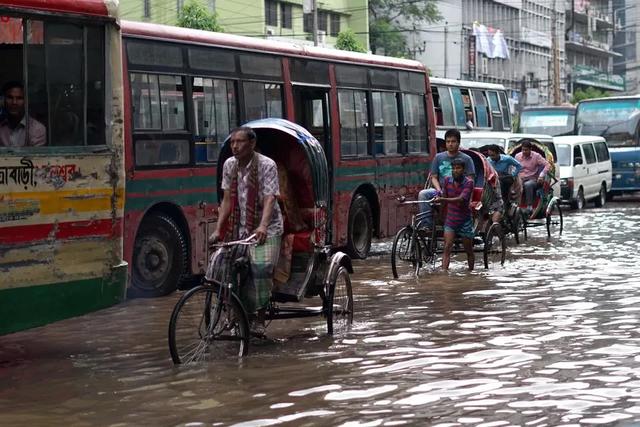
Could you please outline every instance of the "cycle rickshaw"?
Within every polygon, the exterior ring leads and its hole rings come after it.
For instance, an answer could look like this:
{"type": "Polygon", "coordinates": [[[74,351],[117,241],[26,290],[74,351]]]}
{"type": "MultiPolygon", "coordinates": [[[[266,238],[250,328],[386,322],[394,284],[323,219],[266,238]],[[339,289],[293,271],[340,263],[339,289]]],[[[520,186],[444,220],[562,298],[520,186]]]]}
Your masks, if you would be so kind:
{"type": "MultiPolygon", "coordinates": [[[[528,229],[538,227],[546,227],[548,238],[555,234],[561,235],[563,230],[563,214],[560,204],[560,198],[556,196],[554,190],[559,182],[556,176],[557,171],[554,158],[554,154],[549,146],[538,143],[534,140],[532,143],[532,150],[543,156],[549,162],[550,167],[548,172],[541,187],[536,190],[532,212],[526,215],[524,209],[526,205],[524,198],[524,194],[522,194],[519,206],[522,212],[522,228],[525,241],[528,236],[528,229]]],[[[520,152],[522,148],[521,144],[518,144],[511,149],[509,154],[514,156],[520,152]]]]}
{"type": "MultiPolygon", "coordinates": [[[[326,157],[320,144],[309,132],[300,126],[282,119],[264,119],[247,123],[258,135],[256,150],[273,159],[278,166],[281,196],[279,201],[284,219],[284,230],[280,260],[276,269],[270,304],[267,310],[267,320],[320,316],[325,318],[328,335],[348,330],[353,320],[353,299],[350,275],[353,271],[350,258],[342,252],[334,252],[327,240],[329,228],[329,179],[326,157]],[[315,297],[319,298],[319,307],[307,307],[300,303],[315,297]]],[[[238,292],[250,271],[248,257],[242,254],[243,247],[251,243],[250,239],[220,244],[210,258],[210,262],[202,284],[188,291],[179,299],[172,313],[169,328],[169,346],[173,362],[179,364],[211,359],[243,356],[248,353],[250,338],[249,317],[243,306],[238,292]]],[[[218,164],[218,184],[220,199],[222,166],[231,153],[228,138],[220,152],[218,164]]]]}
{"type": "MultiPolygon", "coordinates": [[[[493,265],[503,265],[506,257],[506,246],[505,233],[500,223],[492,223],[490,219],[489,210],[497,196],[501,198],[497,183],[498,179],[497,174],[482,154],[478,151],[462,149],[460,151],[470,156],[473,160],[476,173],[474,188],[470,204],[474,225],[474,250],[483,253],[483,261],[486,269],[493,265]]],[[[391,262],[393,277],[397,278],[404,273],[407,269],[418,276],[422,267],[435,266],[437,255],[443,252],[443,222],[445,213],[445,209],[440,209],[430,201],[425,202],[400,200],[400,204],[410,204],[431,203],[434,208],[433,219],[434,225],[426,229],[421,223],[424,219],[424,214],[420,213],[413,215],[411,223],[400,229],[396,234],[392,245],[391,262]]],[[[456,244],[454,248],[454,253],[461,252],[460,245],[456,244]]],[[[431,182],[429,177],[427,185],[431,182]]]]}

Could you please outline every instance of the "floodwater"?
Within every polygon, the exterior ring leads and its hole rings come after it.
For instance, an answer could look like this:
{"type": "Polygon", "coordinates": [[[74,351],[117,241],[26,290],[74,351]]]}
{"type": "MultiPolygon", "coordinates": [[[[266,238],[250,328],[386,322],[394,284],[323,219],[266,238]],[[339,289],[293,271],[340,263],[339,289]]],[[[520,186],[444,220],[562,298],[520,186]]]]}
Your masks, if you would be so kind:
{"type": "Polygon", "coordinates": [[[563,237],[547,241],[544,229],[531,230],[528,242],[517,247],[511,241],[505,268],[467,273],[463,258],[456,258],[449,273],[425,271],[420,278],[392,280],[388,258],[389,242],[375,245],[379,255],[357,264],[353,280],[356,309],[354,329],[344,337],[326,337],[321,318],[274,322],[268,330],[271,340],[252,342],[251,355],[240,361],[233,359],[197,367],[173,367],[169,355],[166,336],[170,313],[177,295],[151,300],[133,300],[115,308],[0,338],[0,425],[130,426],[149,425],[312,425],[379,426],[388,425],[487,426],[632,425],[640,422],[640,206],[637,201],[610,203],[605,208],[566,213],[563,237]]]}

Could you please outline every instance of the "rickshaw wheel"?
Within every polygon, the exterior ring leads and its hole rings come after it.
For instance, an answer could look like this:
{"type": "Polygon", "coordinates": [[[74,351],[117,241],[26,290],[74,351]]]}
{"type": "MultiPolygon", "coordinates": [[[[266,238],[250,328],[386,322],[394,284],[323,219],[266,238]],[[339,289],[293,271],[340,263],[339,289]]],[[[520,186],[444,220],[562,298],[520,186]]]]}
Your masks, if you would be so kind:
{"type": "Polygon", "coordinates": [[[520,232],[523,226],[522,225],[523,220],[521,210],[519,207],[516,207],[513,214],[506,223],[509,227],[509,231],[513,234],[516,244],[520,244],[521,239],[520,238],[520,232]]]}
{"type": "Polygon", "coordinates": [[[169,325],[169,346],[172,359],[175,364],[187,364],[245,356],[248,352],[250,334],[246,315],[237,297],[233,295],[226,301],[219,299],[217,290],[209,285],[202,285],[192,289],[183,295],[174,308],[169,325]]]}
{"type": "Polygon", "coordinates": [[[522,234],[522,241],[525,242],[527,241],[528,237],[527,223],[527,219],[526,215],[523,210],[519,207],[518,208],[518,214],[520,218],[519,222],[520,226],[520,230],[522,234]]]}
{"type": "Polygon", "coordinates": [[[353,321],[353,299],[351,279],[349,273],[344,266],[339,267],[331,281],[328,297],[330,303],[328,306],[329,308],[326,313],[327,327],[327,333],[331,335],[343,333],[349,330],[353,321]]]}
{"type": "Polygon", "coordinates": [[[553,204],[550,209],[546,216],[546,223],[548,238],[551,238],[552,234],[557,232],[559,236],[562,235],[563,227],[563,217],[562,210],[560,206],[557,202],[553,202],[553,204]]]}
{"type": "Polygon", "coordinates": [[[391,262],[393,277],[397,279],[400,275],[398,270],[402,270],[402,275],[406,274],[403,267],[410,266],[411,272],[415,272],[418,267],[420,256],[419,258],[418,248],[412,226],[406,226],[397,232],[393,242],[391,256],[391,262]]]}
{"type": "Polygon", "coordinates": [[[348,221],[347,248],[348,254],[354,258],[365,259],[368,255],[371,245],[373,229],[373,220],[371,208],[366,197],[361,194],[357,194],[353,200],[350,207],[348,221]]]}
{"type": "Polygon", "coordinates": [[[490,264],[494,264],[498,263],[503,266],[506,256],[506,241],[500,225],[496,223],[493,223],[486,234],[484,242],[483,255],[484,265],[487,270],[490,264]]]}
{"type": "Polygon", "coordinates": [[[331,280],[331,286],[329,289],[329,294],[330,308],[327,312],[327,333],[330,335],[339,334],[348,331],[353,321],[353,290],[351,287],[351,278],[346,268],[341,266],[338,269],[331,280]]]}

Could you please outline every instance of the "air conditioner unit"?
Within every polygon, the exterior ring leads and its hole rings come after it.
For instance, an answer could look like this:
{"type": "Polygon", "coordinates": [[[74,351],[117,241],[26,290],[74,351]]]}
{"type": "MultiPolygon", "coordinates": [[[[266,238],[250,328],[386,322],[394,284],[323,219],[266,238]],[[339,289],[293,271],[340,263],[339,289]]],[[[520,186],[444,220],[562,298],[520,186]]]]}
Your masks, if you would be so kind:
{"type": "Polygon", "coordinates": [[[483,57],[481,60],[481,68],[480,73],[485,75],[489,74],[489,69],[488,58],[483,57]]]}
{"type": "Polygon", "coordinates": [[[317,35],[318,33],[318,44],[323,45],[325,44],[326,38],[326,31],[322,30],[318,30],[317,35]]]}
{"type": "Polygon", "coordinates": [[[273,36],[275,34],[275,30],[271,28],[267,28],[266,31],[266,35],[269,36],[273,36]]]}

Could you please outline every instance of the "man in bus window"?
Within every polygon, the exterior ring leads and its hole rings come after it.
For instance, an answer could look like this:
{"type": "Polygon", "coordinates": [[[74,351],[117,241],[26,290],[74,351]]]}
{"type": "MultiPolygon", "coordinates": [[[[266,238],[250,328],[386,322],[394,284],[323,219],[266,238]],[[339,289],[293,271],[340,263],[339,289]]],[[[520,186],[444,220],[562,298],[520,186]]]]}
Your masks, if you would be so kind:
{"type": "Polygon", "coordinates": [[[470,271],[474,269],[475,258],[473,250],[473,241],[474,235],[471,215],[470,204],[474,186],[473,180],[465,175],[465,161],[460,158],[456,158],[451,162],[452,166],[452,175],[445,178],[443,184],[443,191],[442,196],[436,197],[435,201],[447,204],[447,211],[444,226],[444,248],[442,262],[442,266],[444,270],[448,270],[454,241],[456,236],[461,237],[464,249],[467,255],[468,267],[470,271]]]}
{"type": "Polygon", "coordinates": [[[474,128],[474,116],[472,111],[471,110],[467,110],[466,113],[466,120],[467,120],[465,125],[467,130],[473,130],[474,128]]]}
{"type": "Polygon", "coordinates": [[[550,164],[543,156],[536,152],[532,151],[532,139],[525,139],[520,141],[521,147],[521,152],[516,154],[515,158],[522,166],[519,175],[522,181],[525,195],[526,209],[525,213],[529,215],[533,212],[532,206],[534,201],[535,193],[538,188],[542,186],[545,177],[550,168],[550,164]]]}
{"type": "Polygon", "coordinates": [[[274,269],[278,260],[283,229],[283,218],[275,197],[280,195],[277,167],[273,160],[255,151],[257,138],[255,133],[250,127],[239,127],[230,133],[230,144],[233,156],[225,161],[223,169],[222,187],[224,194],[215,231],[210,237],[211,242],[219,241],[224,236],[226,240],[235,240],[255,234],[258,245],[249,246],[249,256],[251,264],[251,279],[240,287],[240,297],[249,314],[256,313],[256,320],[252,324],[252,332],[256,335],[264,335],[266,309],[271,296],[274,269]]]}
{"type": "Polygon", "coordinates": [[[24,87],[20,82],[15,81],[9,82],[3,87],[4,105],[4,116],[0,121],[0,146],[14,147],[33,146],[42,146],[46,144],[46,127],[32,117],[25,117],[25,110],[24,87]]]}
{"type": "Polygon", "coordinates": [[[464,162],[466,175],[470,177],[472,181],[475,179],[475,169],[471,157],[459,151],[461,137],[460,132],[456,129],[450,129],[445,134],[445,141],[446,151],[436,154],[431,165],[430,176],[430,181],[432,188],[421,190],[418,195],[418,200],[423,203],[419,204],[420,211],[423,218],[420,226],[430,228],[433,224],[433,217],[431,205],[425,202],[434,198],[442,192],[442,187],[445,177],[452,176],[452,162],[456,159],[460,159],[464,162]]]}

